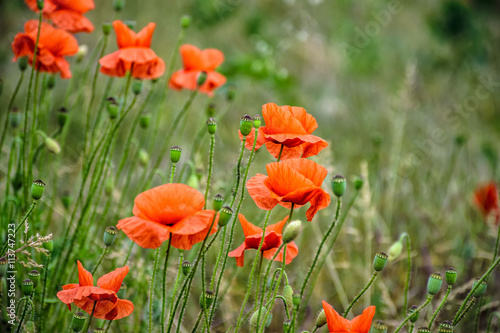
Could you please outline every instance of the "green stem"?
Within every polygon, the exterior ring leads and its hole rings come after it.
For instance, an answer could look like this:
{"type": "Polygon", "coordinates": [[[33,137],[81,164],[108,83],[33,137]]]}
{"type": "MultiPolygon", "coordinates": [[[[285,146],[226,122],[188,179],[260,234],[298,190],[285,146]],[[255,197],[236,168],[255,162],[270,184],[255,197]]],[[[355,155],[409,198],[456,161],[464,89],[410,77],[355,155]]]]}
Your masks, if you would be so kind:
{"type": "Polygon", "coordinates": [[[448,285],[447,291],[443,299],[438,307],[435,311],[431,319],[428,324],[428,328],[431,329],[434,321],[436,318],[438,314],[446,303],[448,297],[451,292],[452,288],[452,285],[448,285]]]}
{"type": "Polygon", "coordinates": [[[245,135],[242,139],[242,143],[241,146],[238,160],[237,164],[236,179],[236,185],[234,191],[232,195],[231,201],[229,207],[230,205],[231,209],[237,196],[238,191],[239,189],[239,185],[241,174],[241,163],[245,147],[245,145],[247,137],[245,135]]]}
{"type": "Polygon", "coordinates": [[[171,298],[170,299],[170,305],[169,316],[172,316],[173,314],[172,309],[173,311],[173,300],[175,297],[177,291],[178,285],[182,272],[182,268],[183,258],[184,258],[183,253],[180,253],[179,259],[179,263],[178,270],[175,282],[174,287],[171,298]]]}
{"type": "Polygon", "coordinates": [[[41,303],[40,308],[40,312],[41,314],[39,320],[39,324],[40,332],[44,332],[44,306],[46,290],[46,287],[48,275],[49,266],[51,259],[51,254],[50,251],[47,257],[44,269],[44,272],[43,285],[41,303]]]}
{"type": "MultiPolygon", "coordinates": [[[[279,162],[281,159],[282,154],[284,146],[282,143],[281,146],[279,154],[277,161],[279,162]]],[[[257,136],[255,136],[255,140],[257,140],[257,136]]]]}
{"type": "Polygon", "coordinates": [[[171,170],[170,183],[173,183],[173,179],[175,174],[176,167],[176,163],[173,163],[172,166],[171,170]]]}
{"type": "Polygon", "coordinates": [[[123,265],[124,267],[127,264],[132,251],[135,244],[135,242],[131,242],[128,252],[123,265]]]}
{"type": "Polygon", "coordinates": [[[405,234],[403,234],[406,239],[407,255],[407,271],[405,283],[404,301],[404,305],[403,310],[407,312],[408,306],[408,299],[409,289],[411,274],[412,263],[411,254],[411,242],[409,234],[403,233],[405,234]]]}
{"type": "Polygon", "coordinates": [[[9,101],[7,109],[5,121],[3,130],[1,135],[0,142],[0,156],[1,154],[4,141],[8,129],[9,121],[9,115],[12,109],[13,105],[13,104],[18,93],[24,77],[24,71],[21,71],[21,74],[18,81],[14,91],[9,101]]]}
{"type": "Polygon", "coordinates": [[[395,331],[394,333],[396,333],[400,331],[401,329],[412,316],[419,312],[430,303],[433,298],[434,297],[430,295],[426,298],[428,299],[412,313],[407,316],[404,320],[398,327],[395,331]]]}
{"type": "Polygon", "coordinates": [[[353,306],[362,296],[369,288],[375,280],[377,276],[378,271],[374,271],[371,278],[367,284],[360,292],[351,302],[345,312],[343,316],[346,319],[349,312],[353,306]]]}
{"type": "Polygon", "coordinates": [[[19,324],[17,328],[16,333],[19,333],[27,311],[29,302],[28,299],[25,299],[25,304],[20,320],[19,324]]]}
{"type": "Polygon", "coordinates": [[[210,185],[212,175],[213,167],[213,159],[215,140],[215,136],[216,135],[212,134],[210,140],[210,147],[209,164],[209,168],[208,173],[207,182],[204,199],[205,199],[205,204],[204,209],[206,209],[207,205],[207,201],[210,185]]]}
{"type": "Polygon", "coordinates": [[[30,146],[29,152],[28,165],[27,184],[29,184],[29,180],[33,180],[33,163],[32,163],[34,151],[35,142],[36,134],[35,129],[37,124],[38,104],[37,96],[39,80],[40,73],[41,72],[37,71],[35,77],[34,93],[33,102],[33,111],[31,129],[30,143],[29,148],[30,146]]]}
{"type": "MultiPolygon", "coordinates": [[[[27,212],[21,220],[17,227],[16,228],[14,233],[14,237],[18,232],[21,227],[22,226],[23,226],[36,207],[38,203],[38,201],[37,200],[33,200],[32,204],[27,212]]],[[[8,242],[7,241],[0,252],[0,257],[2,257],[5,255],[8,244],[8,242]]]]}
{"type": "Polygon", "coordinates": [[[155,286],[156,275],[159,258],[160,251],[160,247],[158,247],[155,252],[155,256],[153,272],[150,288],[149,307],[149,319],[148,332],[151,333],[153,328],[152,318],[153,308],[153,302],[155,286]]]}
{"type": "Polygon", "coordinates": [[[102,262],[108,251],[109,247],[107,246],[105,246],[101,255],[97,263],[92,272],[92,275],[96,275],[95,274],[98,268],[102,262]]]}
{"type": "Polygon", "coordinates": [[[479,329],[480,316],[481,312],[481,308],[483,307],[484,303],[484,298],[482,295],[479,299],[479,302],[475,316],[474,331],[474,333],[477,333],[479,329]]]}
{"type": "Polygon", "coordinates": [[[477,298],[473,297],[472,298],[463,312],[461,313],[455,323],[455,321],[454,320],[453,326],[455,326],[463,319],[464,319],[467,314],[471,308],[475,305],[476,299],[477,298]]]}
{"type": "Polygon", "coordinates": [[[89,328],[90,328],[91,324],[94,314],[97,302],[98,301],[94,301],[93,307],[92,310],[91,315],[87,324],[82,332],[88,332],[89,328]]]}
{"type": "Polygon", "coordinates": [[[163,333],[165,328],[165,313],[167,296],[166,289],[167,276],[168,264],[169,257],[171,246],[171,236],[168,241],[168,242],[164,264],[163,274],[162,295],[162,303],[161,324],[161,332],[163,333]]]}
{"type": "Polygon", "coordinates": [[[493,318],[497,318],[498,325],[500,326],[500,312],[493,312],[490,316],[488,322],[487,329],[486,333],[490,333],[491,327],[492,329],[493,318]]]}

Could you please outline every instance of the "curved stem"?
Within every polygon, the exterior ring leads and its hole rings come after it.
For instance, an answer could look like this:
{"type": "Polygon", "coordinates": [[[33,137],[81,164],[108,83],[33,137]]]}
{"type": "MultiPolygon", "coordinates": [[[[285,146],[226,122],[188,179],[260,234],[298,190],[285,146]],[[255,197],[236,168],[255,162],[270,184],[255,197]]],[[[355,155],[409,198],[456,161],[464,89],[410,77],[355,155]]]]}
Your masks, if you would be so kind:
{"type": "Polygon", "coordinates": [[[398,327],[395,331],[394,333],[396,333],[400,331],[401,329],[412,316],[419,312],[430,303],[433,298],[433,296],[429,295],[424,303],[416,309],[415,310],[412,314],[408,315],[404,320],[398,327]]]}
{"type": "Polygon", "coordinates": [[[402,235],[406,238],[407,256],[407,273],[405,282],[404,303],[403,311],[407,311],[408,307],[408,301],[409,287],[411,275],[412,262],[411,255],[411,243],[409,234],[405,233],[402,235]]]}
{"type": "Polygon", "coordinates": [[[497,318],[498,325],[500,326],[500,312],[493,312],[490,316],[488,322],[487,329],[486,333],[490,333],[491,327],[492,329],[493,318],[497,318]]]}
{"type": "Polygon", "coordinates": [[[346,319],[349,312],[353,306],[362,296],[369,288],[375,280],[377,276],[378,271],[376,271],[373,273],[371,278],[367,284],[360,292],[351,302],[345,312],[343,316],[346,319]]]}
{"type": "MultiPolygon", "coordinates": [[[[21,220],[17,227],[16,228],[14,234],[14,236],[17,235],[17,234],[19,230],[25,223],[36,207],[38,203],[38,201],[37,200],[33,200],[32,204],[27,212],[21,220]]],[[[8,242],[6,242],[0,252],[0,257],[3,257],[6,251],[8,244],[8,242]]]]}
{"type": "Polygon", "coordinates": [[[28,301],[27,297],[25,300],[25,304],[20,320],[19,324],[17,328],[16,333],[19,333],[27,311],[29,302],[28,301]]]}
{"type": "Polygon", "coordinates": [[[93,276],[96,272],[98,268],[102,262],[108,251],[109,247],[107,246],[105,246],[101,255],[98,262],[97,263],[92,272],[92,274],[93,276]]]}
{"type": "Polygon", "coordinates": [[[431,329],[434,321],[441,310],[445,304],[449,295],[450,294],[452,289],[452,285],[448,285],[447,291],[443,299],[438,307],[435,311],[431,319],[428,324],[428,328],[431,329]]]}

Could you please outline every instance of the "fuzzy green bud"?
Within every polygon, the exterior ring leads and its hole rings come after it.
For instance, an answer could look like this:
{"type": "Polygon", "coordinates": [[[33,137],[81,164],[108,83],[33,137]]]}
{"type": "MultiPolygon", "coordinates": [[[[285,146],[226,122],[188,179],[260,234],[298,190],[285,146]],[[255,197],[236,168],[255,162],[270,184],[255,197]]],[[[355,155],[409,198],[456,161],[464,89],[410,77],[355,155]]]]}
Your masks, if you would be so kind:
{"type": "Polygon", "coordinates": [[[456,136],[454,142],[455,140],[455,144],[460,147],[464,145],[467,141],[467,136],[464,134],[460,134],[456,136]]]}
{"type": "Polygon", "coordinates": [[[125,3],[125,1],[123,0],[113,0],[112,5],[113,5],[113,9],[117,12],[123,10],[125,3]]]}
{"type": "Polygon", "coordinates": [[[19,127],[21,120],[22,115],[21,114],[18,109],[19,108],[14,107],[11,110],[10,114],[9,112],[9,120],[10,124],[13,129],[17,129],[19,127]]]}
{"type": "Polygon", "coordinates": [[[296,239],[299,234],[301,230],[301,221],[297,220],[290,222],[286,228],[283,233],[282,240],[285,244],[287,244],[291,242],[295,239],[296,239]]]}
{"type": "Polygon", "coordinates": [[[398,258],[401,253],[403,248],[403,244],[400,239],[398,241],[392,244],[388,251],[389,261],[393,261],[398,258]]]}
{"type": "Polygon", "coordinates": [[[215,296],[213,292],[209,290],[206,290],[204,294],[200,295],[200,297],[199,304],[201,308],[205,310],[209,308],[212,305],[215,298],[215,296]]]}
{"type": "Polygon", "coordinates": [[[53,251],[53,240],[47,240],[49,241],[45,242],[42,244],[43,248],[49,251],[53,251]]]}
{"type": "Polygon", "coordinates": [[[105,22],[104,24],[103,22],[102,29],[102,33],[105,35],[109,35],[111,32],[111,23],[107,22],[105,22]]]}
{"type": "Polygon", "coordinates": [[[44,0],[37,0],[37,6],[38,10],[43,10],[44,6],[44,0]]]}
{"type": "Polygon", "coordinates": [[[148,165],[149,161],[149,154],[144,149],[140,149],[138,156],[139,158],[139,162],[141,166],[145,167],[148,165]]]}
{"type": "Polygon", "coordinates": [[[301,301],[301,297],[300,292],[296,291],[298,292],[294,292],[292,296],[293,304],[295,307],[299,306],[301,301]]]}
{"type": "Polygon", "coordinates": [[[326,316],[324,309],[322,309],[318,314],[316,320],[315,326],[318,328],[322,327],[327,323],[326,316]]]}
{"type": "Polygon", "coordinates": [[[33,293],[34,285],[33,281],[29,280],[31,279],[27,279],[23,281],[22,286],[22,291],[24,295],[25,296],[29,296],[33,293]]]}
{"type": "Polygon", "coordinates": [[[5,276],[6,272],[7,272],[7,268],[8,262],[7,258],[1,258],[0,261],[0,278],[4,276],[5,276]]]}
{"type": "Polygon", "coordinates": [[[346,178],[340,175],[335,175],[331,180],[331,185],[332,191],[338,198],[342,197],[345,192],[346,188],[346,178]]]}
{"type": "Polygon", "coordinates": [[[354,186],[356,190],[360,190],[363,186],[364,185],[364,181],[363,177],[359,176],[355,179],[354,184],[354,186]]]}
{"type": "Polygon", "coordinates": [[[457,270],[452,267],[450,267],[446,270],[445,277],[446,283],[451,286],[452,286],[456,283],[457,277],[457,270]]]}
{"type": "Polygon", "coordinates": [[[252,130],[253,126],[253,119],[248,115],[246,115],[242,117],[240,121],[240,131],[243,136],[246,136],[250,134],[252,130]]]}
{"type": "Polygon", "coordinates": [[[127,287],[126,285],[122,283],[119,290],[117,294],[118,298],[122,299],[124,298],[127,291],[127,287]]]}
{"type": "Polygon", "coordinates": [[[257,325],[258,325],[257,321],[259,320],[259,311],[260,313],[260,317],[261,323],[264,318],[266,314],[267,310],[267,308],[263,306],[261,308],[253,313],[250,320],[250,325],[252,329],[252,331],[257,330],[257,325]]]}
{"type": "Polygon", "coordinates": [[[29,320],[31,321],[27,321],[25,325],[25,332],[28,333],[35,333],[36,331],[35,325],[33,321],[29,320]]]}
{"type": "Polygon", "coordinates": [[[231,218],[233,213],[232,209],[228,206],[224,206],[220,209],[219,214],[219,216],[218,225],[222,227],[226,225],[227,225],[231,218]]]}
{"type": "Polygon", "coordinates": [[[181,157],[182,150],[181,148],[177,146],[172,146],[170,150],[170,158],[172,163],[178,163],[181,157]]]}
{"type": "Polygon", "coordinates": [[[256,114],[253,118],[253,124],[254,128],[258,129],[259,128],[260,128],[262,121],[262,117],[258,114],[256,114]]]}
{"type": "Polygon", "coordinates": [[[441,275],[438,273],[435,273],[431,274],[428,280],[427,286],[427,290],[428,294],[433,296],[438,293],[442,285],[443,280],[441,275]]]}
{"type": "Polygon", "coordinates": [[[184,261],[182,264],[182,272],[184,276],[186,276],[190,273],[191,269],[191,263],[188,261],[184,261]]]}
{"type": "Polygon", "coordinates": [[[215,103],[209,103],[207,106],[206,111],[206,115],[210,118],[214,116],[215,114],[215,103]]]}
{"type": "Polygon", "coordinates": [[[182,29],[186,29],[189,28],[191,21],[191,17],[187,15],[183,15],[180,20],[180,25],[182,29]]]}
{"type": "Polygon", "coordinates": [[[289,310],[293,308],[293,290],[291,286],[287,284],[287,285],[284,286],[283,289],[282,293],[285,300],[286,305],[289,310]]]}
{"type": "Polygon", "coordinates": [[[108,114],[111,120],[112,119],[116,119],[118,115],[119,111],[119,105],[116,99],[112,97],[108,97],[107,100],[106,106],[108,114]]]}
{"type": "Polygon", "coordinates": [[[28,65],[28,57],[24,56],[26,57],[20,57],[18,61],[18,66],[21,71],[25,71],[28,65]]]}
{"type": "Polygon", "coordinates": [[[452,333],[454,329],[454,326],[449,321],[445,321],[441,323],[440,322],[438,332],[441,333],[452,333]]]}
{"type": "Polygon", "coordinates": [[[37,180],[33,182],[31,188],[31,193],[33,200],[39,200],[42,196],[44,192],[45,186],[45,185],[41,180],[37,180]]]}
{"type": "Polygon", "coordinates": [[[206,71],[202,71],[198,74],[197,79],[197,87],[201,87],[206,81],[207,77],[207,73],[206,71]]]}
{"type": "MultiPolygon", "coordinates": [[[[474,297],[478,298],[484,295],[486,291],[487,287],[487,284],[485,280],[484,279],[476,289],[473,294],[474,297]]],[[[473,288],[478,284],[479,278],[475,279],[475,280],[473,284],[473,288]]]]}
{"type": "Polygon", "coordinates": [[[388,255],[383,252],[378,252],[374,257],[373,263],[373,267],[375,271],[379,272],[383,270],[386,264],[388,259],[388,255]]]}
{"type": "Polygon", "coordinates": [[[33,287],[36,288],[40,281],[40,272],[36,270],[31,270],[33,271],[28,272],[29,279],[33,282],[33,287]]]}
{"type": "Polygon", "coordinates": [[[61,150],[59,143],[55,140],[47,136],[47,137],[44,138],[44,143],[47,150],[48,151],[53,154],[58,154],[62,151],[61,150]]]}
{"type": "Polygon", "coordinates": [[[427,327],[422,327],[418,328],[417,332],[420,333],[429,333],[431,332],[429,328],[427,327]]]}
{"type": "Polygon", "coordinates": [[[107,196],[111,196],[113,192],[114,188],[114,178],[112,177],[108,177],[105,182],[104,185],[104,192],[107,196]]]}
{"type": "Polygon", "coordinates": [[[418,306],[414,305],[410,307],[408,311],[408,314],[411,315],[409,320],[410,320],[411,323],[415,323],[418,320],[419,316],[419,312],[416,312],[416,311],[418,308],[418,306]]]}
{"type": "Polygon", "coordinates": [[[383,321],[376,321],[373,325],[371,331],[369,332],[374,333],[387,333],[388,329],[387,323],[386,325],[383,321]]]}
{"type": "Polygon", "coordinates": [[[151,119],[151,115],[148,113],[143,113],[140,118],[140,122],[139,123],[141,128],[143,129],[147,129],[149,127],[151,119]]]}
{"type": "Polygon", "coordinates": [[[214,135],[216,133],[217,127],[217,121],[213,118],[209,118],[206,123],[207,124],[207,128],[210,135],[214,135]]]}
{"type": "Polygon", "coordinates": [[[114,242],[117,236],[118,230],[116,227],[112,226],[107,226],[103,235],[103,242],[107,248],[108,247],[111,246],[114,242]]]}
{"type": "Polygon", "coordinates": [[[135,96],[139,95],[142,91],[143,84],[142,80],[137,79],[133,82],[132,86],[132,90],[135,96]]]}
{"type": "Polygon", "coordinates": [[[66,123],[68,118],[68,111],[66,108],[62,107],[58,110],[57,117],[57,121],[59,126],[63,128],[66,123]]]}
{"type": "Polygon", "coordinates": [[[213,202],[213,207],[214,211],[219,212],[221,209],[224,201],[224,197],[220,194],[216,194],[214,197],[213,202]]]}

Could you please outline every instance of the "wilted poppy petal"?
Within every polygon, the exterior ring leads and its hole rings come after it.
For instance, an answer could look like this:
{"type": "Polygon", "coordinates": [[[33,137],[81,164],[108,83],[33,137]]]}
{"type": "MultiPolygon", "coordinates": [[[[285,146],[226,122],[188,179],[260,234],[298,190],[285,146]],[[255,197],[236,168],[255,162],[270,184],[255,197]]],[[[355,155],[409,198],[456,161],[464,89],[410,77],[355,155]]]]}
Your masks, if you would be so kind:
{"type": "Polygon", "coordinates": [[[111,290],[117,293],[122,285],[123,280],[129,271],[129,266],[125,266],[120,268],[115,269],[114,271],[104,275],[100,278],[99,278],[96,285],[104,289],[111,290]]]}
{"type": "Polygon", "coordinates": [[[133,241],[143,248],[158,248],[163,242],[169,238],[168,227],[158,223],[149,220],[145,220],[134,216],[135,217],[126,218],[119,221],[116,227],[121,230],[133,241]]]}
{"type": "Polygon", "coordinates": [[[362,314],[354,318],[351,322],[351,332],[366,333],[368,333],[371,327],[373,317],[375,313],[375,306],[370,306],[364,310],[362,314]]]}
{"type": "Polygon", "coordinates": [[[228,253],[228,256],[231,257],[235,257],[236,259],[237,266],[242,267],[244,266],[244,251],[246,250],[246,246],[245,241],[244,243],[234,250],[228,253]]]}
{"type": "Polygon", "coordinates": [[[270,189],[264,184],[268,178],[267,176],[261,174],[257,174],[257,175],[251,178],[246,184],[247,189],[250,195],[256,204],[260,209],[269,210],[275,207],[279,202],[278,200],[272,197],[270,189]]]}
{"type": "Polygon", "coordinates": [[[323,308],[325,312],[327,320],[328,330],[331,332],[349,332],[350,328],[350,321],[346,319],[341,316],[335,311],[331,305],[324,301],[322,301],[323,308]]]}

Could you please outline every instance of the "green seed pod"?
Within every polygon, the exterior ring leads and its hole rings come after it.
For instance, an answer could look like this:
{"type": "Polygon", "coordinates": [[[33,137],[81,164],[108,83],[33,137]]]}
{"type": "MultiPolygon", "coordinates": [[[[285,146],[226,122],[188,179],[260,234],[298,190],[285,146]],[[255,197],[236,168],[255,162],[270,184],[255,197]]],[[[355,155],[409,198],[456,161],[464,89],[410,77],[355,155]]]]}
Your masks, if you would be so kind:
{"type": "Polygon", "coordinates": [[[6,275],[8,262],[7,258],[1,258],[0,261],[0,278],[1,278],[6,275]]]}
{"type": "Polygon", "coordinates": [[[398,241],[392,244],[388,251],[389,261],[393,261],[398,258],[401,253],[403,248],[403,244],[400,239],[398,241]]]}
{"type": "Polygon", "coordinates": [[[28,321],[27,323],[26,321],[25,328],[25,332],[28,333],[34,333],[36,332],[35,325],[33,321],[28,321]]]}
{"type": "Polygon", "coordinates": [[[20,125],[22,116],[18,109],[19,108],[14,107],[11,110],[10,114],[9,112],[9,118],[10,124],[13,129],[17,129],[19,126],[20,125]]]}
{"type": "Polygon", "coordinates": [[[427,287],[427,291],[429,295],[434,295],[438,293],[442,285],[443,280],[440,274],[438,273],[434,273],[429,277],[427,287]]]}
{"type": "Polygon", "coordinates": [[[200,297],[199,304],[202,309],[206,310],[212,305],[215,298],[215,296],[213,292],[209,290],[206,290],[204,294],[200,295],[200,297]]]}
{"type": "Polygon", "coordinates": [[[176,163],[180,160],[181,156],[182,150],[180,147],[176,146],[172,147],[171,146],[170,153],[170,158],[172,163],[176,163]]]}
{"type": "Polygon", "coordinates": [[[261,323],[264,318],[266,314],[267,310],[267,308],[263,306],[261,308],[253,313],[250,320],[250,325],[252,329],[251,331],[256,331],[257,329],[257,322],[259,319],[259,311],[260,313],[260,317],[261,323]]]}
{"type": "Polygon", "coordinates": [[[235,97],[236,93],[236,87],[232,84],[228,86],[227,91],[226,99],[229,101],[233,101],[235,97]]]}
{"type": "Polygon", "coordinates": [[[81,312],[76,312],[73,316],[71,324],[71,328],[73,331],[74,332],[81,332],[84,326],[85,322],[85,315],[81,312]]]}
{"type": "Polygon", "coordinates": [[[111,23],[108,22],[104,22],[102,26],[102,31],[104,35],[109,35],[111,31],[111,23]]]}
{"type": "Polygon", "coordinates": [[[422,327],[418,328],[417,332],[420,333],[429,333],[431,332],[429,328],[427,327],[422,327]]]}
{"type": "Polygon", "coordinates": [[[22,187],[24,178],[19,169],[14,176],[14,177],[12,180],[12,185],[14,189],[15,193],[16,192],[22,187]]]}
{"type": "Polygon", "coordinates": [[[291,327],[291,323],[292,323],[291,319],[288,319],[284,321],[283,326],[283,331],[284,333],[288,333],[291,327]]]}
{"type": "Polygon", "coordinates": [[[37,180],[33,182],[31,188],[31,193],[33,200],[39,200],[42,196],[44,192],[45,185],[41,180],[37,180]]]}
{"type": "Polygon", "coordinates": [[[191,263],[188,261],[184,261],[182,264],[182,272],[184,276],[186,276],[190,273],[191,269],[191,263]]]}
{"type": "Polygon", "coordinates": [[[149,155],[144,149],[140,149],[139,154],[139,162],[141,166],[146,167],[149,163],[149,155]]]}
{"type": "Polygon", "coordinates": [[[253,118],[253,124],[254,128],[258,129],[259,128],[260,128],[262,121],[262,117],[258,114],[256,114],[253,118]]]}
{"type": "Polygon", "coordinates": [[[72,198],[68,192],[64,193],[61,199],[61,201],[65,209],[68,210],[70,207],[72,202],[72,198]]]}
{"type": "Polygon", "coordinates": [[[232,216],[233,212],[229,206],[223,206],[220,210],[219,212],[219,216],[218,225],[222,227],[223,227],[228,224],[232,216]]]}
{"type": "MultiPolygon", "coordinates": [[[[56,76],[54,75],[49,75],[47,81],[47,89],[49,90],[53,90],[56,84],[56,76]]],[[[79,51],[80,53],[80,48],[79,51]]]]}
{"type": "Polygon", "coordinates": [[[105,333],[105,329],[103,328],[95,328],[93,331],[93,333],[105,333]]]}
{"type": "Polygon", "coordinates": [[[293,304],[295,307],[299,306],[301,301],[301,297],[300,292],[296,291],[297,292],[294,292],[292,296],[293,304]]]}
{"type": "Polygon", "coordinates": [[[133,81],[132,88],[133,93],[137,96],[138,95],[142,92],[143,83],[142,80],[137,79],[133,81]]]}
{"type": "Polygon", "coordinates": [[[197,79],[197,87],[201,87],[205,82],[207,78],[207,73],[206,71],[202,71],[198,74],[197,79]]]}
{"type": "Polygon", "coordinates": [[[39,271],[35,270],[31,270],[33,271],[28,272],[28,275],[30,279],[33,283],[33,287],[36,288],[40,281],[40,275],[39,271]]]}
{"type": "MultiPolygon", "coordinates": [[[[478,298],[484,295],[486,291],[487,287],[487,284],[485,280],[483,280],[479,286],[480,287],[477,287],[473,294],[474,297],[478,298]]],[[[475,287],[480,279],[478,278],[474,280],[473,287],[473,288],[475,287]]]]}
{"type": "Polygon", "coordinates": [[[21,71],[25,71],[28,65],[28,57],[24,56],[26,57],[20,57],[18,61],[18,66],[21,71]]]}
{"type": "Polygon", "coordinates": [[[147,129],[149,127],[151,119],[151,114],[146,112],[142,114],[140,120],[140,127],[143,129],[147,129]]]}
{"type": "Polygon", "coordinates": [[[317,328],[323,327],[326,323],[327,325],[326,315],[324,309],[322,309],[318,314],[316,319],[316,323],[315,324],[317,328]]]}
{"type": "Polygon", "coordinates": [[[59,126],[63,128],[66,123],[68,118],[68,111],[66,108],[62,107],[58,110],[57,117],[57,121],[59,126]]]}
{"type": "Polygon", "coordinates": [[[246,115],[242,117],[240,121],[240,131],[243,136],[246,136],[250,134],[252,130],[253,126],[253,119],[248,115],[246,115]]]}
{"type": "Polygon", "coordinates": [[[55,140],[49,137],[45,137],[44,139],[44,143],[47,150],[48,151],[53,154],[58,154],[62,151],[61,150],[59,143],[55,140]]]}
{"type": "Polygon", "coordinates": [[[112,5],[113,5],[113,9],[117,12],[123,10],[125,3],[125,1],[123,0],[113,0],[112,5]]]}
{"type": "Polygon", "coordinates": [[[52,239],[46,242],[42,243],[43,248],[49,251],[53,251],[53,241],[52,239]]]}
{"type": "Polygon", "coordinates": [[[206,123],[207,125],[208,131],[210,135],[214,135],[216,133],[217,127],[217,121],[213,118],[209,118],[206,123]]]}
{"type": "Polygon", "coordinates": [[[331,179],[331,183],[332,191],[338,198],[342,197],[345,192],[346,188],[346,178],[340,175],[336,175],[331,179]]]}
{"type": "Polygon", "coordinates": [[[125,296],[127,290],[127,286],[126,285],[122,283],[118,292],[117,295],[120,299],[123,299],[125,296]]]}
{"type": "Polygon", "coordinates": [[[44,0],[37,0],[37,6],[38,10],[43,10],[44,6],[44,0]]]}
{"type": "Polygon", "coordinates": [[[418,308],[418,306],[414,305],[410,307],[408,311],[408,314],[412,316],[410,316],[410,321],[411,323],[415,323],[418,320],[419,316],[419,312],[416,312],[416,311],[418,308]]]}
{"type": "Polygon", "coordinates": [[[116,99],[112,97],[108,97],[107,100],[106,106],[108,114],[111,120],[112,119],[116,119],[118,115],[119,111],[119,105],[116,99]]]}
{"type": "Polygon", "coordinates": [[[299,234],[301,230],[301,221],[297,220],[290,222],[288,226],[286,228],[283,233],[282,240],[285,244],[287,244],[293,241],[299,234]]]}
{"type": "Polygon", "coordinates": [[[103,237],[103,242],[107,248],[108,247],[111,246],[114,242],[117,236],[118,230],[116,227],[112,226],[107,226],[109,227],[106,227],[103,237]]]}
{"type": "Polygon", "coordinates": [[[210,118],[214,116],[215,114],[215,103],[209,103],[207,106],[206,111],[206,115],[210,118]]]}
{"type": "Polygon", "coordinates": [[[224,201],[224,197],[220,194],[216,194],[214,197],[213,202],[213,207],[214,211],[219,212],[221,209],[224,201]]]}
{"type": "Polygon", "coordinates": [[[25,296],[29,296],[33,293],[34,285],[33,281],[29,280],[31,279],[27,279],[23,281],[22,286],[22,291],[24,295],[25,296]]]}
{"type": "Polygon", "coordinates": [[[191,17],[187,15],[183,15],[180,20],[180,25],[182,29],[187,29],[190,25],[191,21],[191,17]]]}
{"type": "Polygon", "coordinates": [[[450,267],[446,270],[445,277],[446,283],[451,286],[452,286],[456,283],[457,277],[457,270],[452,267],[450,267]]]}
{"type": "Polygon", "coordinates": [[[372,328],[371,333],[387,333],[388,329],[388,326],[382,321],[377,321],[373,324],[372,328]]]}
{"type": "Polygon", "coordinates": [[[374,257],[373,263],[373,267],[375,271],[379,272],[383,270],[386,264],[388,259],[388,255],[383,252],[378,252],[374,257]]]}
{"type": "Polygon", "coordinates": [[[114,178],[112,177],[108,177],[105,182],[104,187],[104,191],[107,196],[109,196],[113,193],[114,187],[114,178]]]}
{"type": "Polygon", "coordinates": [[[293,288],[289,285],[288,284],[284,286],[283,289],[282,293],[285,300],[286,305],[289,310],[293,308],[294,303],[293,302],[293,288]]]}
{"type": "Polygon", "coordinates": [[[364,185],[364,181],[363,177],[359,176],[355,179],[354,184],[354,186],[356,190],[360,190],[363,186],[364,185]]]}
{"type": "Polygon", "coordinates": [[[452,333],[454,329],[454,326],[449,321],[445,321],[441,323],[440,322],[438,332],[441,333],[452,333]]]}

